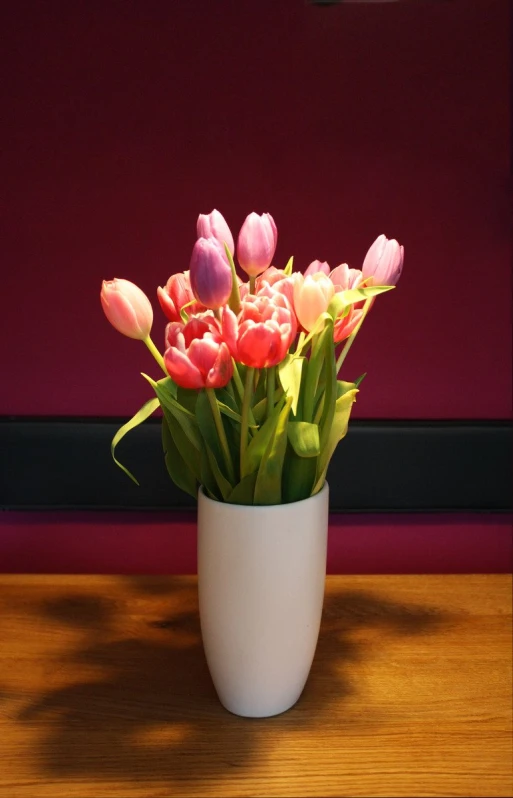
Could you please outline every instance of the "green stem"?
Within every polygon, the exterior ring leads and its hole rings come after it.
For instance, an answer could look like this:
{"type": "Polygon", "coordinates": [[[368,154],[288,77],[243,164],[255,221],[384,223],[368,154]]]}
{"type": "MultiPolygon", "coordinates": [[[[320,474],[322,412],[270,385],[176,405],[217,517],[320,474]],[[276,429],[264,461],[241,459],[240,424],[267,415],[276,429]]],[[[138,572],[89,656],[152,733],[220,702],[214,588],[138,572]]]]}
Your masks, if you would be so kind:
{"type": "Polygon", "coordinates": [[[256,276],[251,276],[250,274],[249,287],[249,293],[254,295],[255,291],[256,276]]]}
{"type": "Polygon", "coordinates": [[[318,383],[323,364],[323,360],[319,353],[320,334],[316,334],[312,342],[310,358],[308,362],[304,394],[303,417],[305,421],[311,422],[313,418],[315,397],[317,390],[318,383]]]}
{"type": "Polygon", "coordinates": [[[275,381],[275,371],[276,367],[272,366],[267,369],[267,397],[266,418],[269,418],[271,414],[274,407],[275,381]]]}
{"type": "MultiPolygon", "coordinates": [[[[242,407],[244,396],[244,386],[238,370],[236,361],[233,359],[233,379],[240,401],[242,407]]],[[[255,421],[253,413],[250,407],[249,412],[248,420],[250,425],[255,425],[255,421]]]]}
{"type": "Polygon", "coordinates": [[[233,465],[227,440],[226,435],[216,397],[215,392],[213,388],[205,388],[207,396],[209,400],[218,436],[226,466],[229,481],[234,485],[236,481],[233,465]]]}
{"type": "Polygon", "coordinates": [[[343,363],[352,344],[359,330],[372,303],[373,298],[369,297],[365,302],[362,315],[360,320],[347,340],[337,360],[336,367],[336,373],[339,373],[343,363]]]}
{"type": "Polygon", "coordinates": [[[144,342],[151,353],[154,357],[157,362],[160,365],[167,378],[169,375],[165,365],[164,360],[161,354],[153,342],[150,336],[148,334],[147,338],[143,339],[144,342]]]}
{"type": "Polygon", "coordinates": [[[253,393],[253,379],[255,369],[248,367],[246,371],[246,375],[244,393],[241,417],[241,435],[240,458],[240,469],[241,479],[245,476],[244,467],[245,458],[248,442],[249,426],[249,415],[253,393]]]}

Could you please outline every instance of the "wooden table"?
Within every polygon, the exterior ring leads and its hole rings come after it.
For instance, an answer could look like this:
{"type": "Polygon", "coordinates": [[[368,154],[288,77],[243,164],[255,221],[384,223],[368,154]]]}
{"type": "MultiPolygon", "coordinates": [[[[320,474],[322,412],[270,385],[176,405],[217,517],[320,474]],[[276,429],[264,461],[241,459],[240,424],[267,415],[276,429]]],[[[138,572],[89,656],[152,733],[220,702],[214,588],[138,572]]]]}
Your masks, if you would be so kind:
{"type": "Polygon", "coordinates": [[[0,795],[10,798],[70,798],[202,796],[512,796],[512,701],[511,578],[507,576],[328,576],[322,631],[310,678],[298,705],[279,717],[257,720],[234,717],[218,703],[202,652],[197,609],[196,582],[194,577],[0,576],[0,795]]]}

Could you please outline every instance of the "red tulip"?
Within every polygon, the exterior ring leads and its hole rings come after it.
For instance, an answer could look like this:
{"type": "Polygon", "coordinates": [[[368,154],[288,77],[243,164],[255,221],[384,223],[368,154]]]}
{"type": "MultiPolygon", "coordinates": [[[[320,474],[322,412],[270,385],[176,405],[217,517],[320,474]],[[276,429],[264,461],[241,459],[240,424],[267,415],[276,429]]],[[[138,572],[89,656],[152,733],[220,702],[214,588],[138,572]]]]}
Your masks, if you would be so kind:
{"type": "Polygon", "coordinates": [[[222,246],[226,243],[232,255],[234,254],[234,242],[232,234],[228,225],[222,214],[215,209],[209,214],[200,214],[197,221],[197,234],[198,238],[202,237],[207,239],[211,237],[215,238],[222,246]]]}
{"type": "Polygon", "coordinates": [[[240,363],[253,368],[265,368],[275,366],[285,358],[297,331],[296,319],[287,299],[280,294],[275,293],[270,296],[260,295],[249,295],[241,304],[241,311],[237,317],[229,308],[224,308],[222,319],[223,336],[233,357],[240,363]]]}
{"type": "Polygon", "coordinates": [[[395,239],[388,240],[385,235],[380,235],[371,246],[366,254],[362,268],[364,278],[372,277],[372,283],[375,285],[396,285],[398,281],[402,271],[404,259],[404,247],[399,245],[395,239]]]}
{"type": "Polygon", "coordinates": [[[232,272],[225,253],[217,239],[212,237],[206,239],[201,237],[195,242],[190,264],[190,283],[195,298],[206,307],[212,309],[218,309],[227,303],[232,287],[232,272]]]}
{"type": "Polygon", "coordinates": [[[271,264],[277,246],[277,230],[276,225],[271,215],[267,213],[259,215],[254,212],[249,214],[243,224],[239,233],[237,245],[237,254],[240,266],[251,277],[257,276],[266,270],[271,264]]]}
{"type": "Polygon", "coordinates": [[[104,312],[108,320],[121,333],[133,339],[144,340],[148,338],[151,330],[153,319],[153,310],[149,299],[140,288],[133,283],[124,279],[115,278],[110,281],[103,281],[101,292],[101,301],[104,312]]]}
{"type": "Polygon", "coordinates": [[[228,346],[222,339],[215,319],[203,313],[201,317],[195,317],[185,325],[179,322],[172,322],[166,326],[166,340],[167,348],[164,355],[164,362],[170,376],[179,386],[190,389],[219,388],[226,386],[233,374],[233,364],[228,346]]]}
{"type": "Polygon", "coordinates": [[[363,311],[352,306],[348,315],[335,321],[334,325],[333,336],[335,343],[339,343],[349,337],[361,319],[363,311]]]}
{"type": "Polygon", "coordinates": [[[351,268],[345,263],[338,266],[329,273],[329,278],[334,285],[336,293],[347,290],[358,288],[364,280],[362,272],[360,270],[351,268]]]}
{"type": "Polygon", "coordinates": [[[157,294],[160,305],[166,316],[171,321],[181,321],[180,310],[187,304],[186,311],[188,315],[204,311],[205,307],[200,303],[195,300],[190,281],[190,275],[189,270],[171,275],[164,288],[158,287],[157,294]],[[190,301],[194,304],[189,305],[190,301]]]}

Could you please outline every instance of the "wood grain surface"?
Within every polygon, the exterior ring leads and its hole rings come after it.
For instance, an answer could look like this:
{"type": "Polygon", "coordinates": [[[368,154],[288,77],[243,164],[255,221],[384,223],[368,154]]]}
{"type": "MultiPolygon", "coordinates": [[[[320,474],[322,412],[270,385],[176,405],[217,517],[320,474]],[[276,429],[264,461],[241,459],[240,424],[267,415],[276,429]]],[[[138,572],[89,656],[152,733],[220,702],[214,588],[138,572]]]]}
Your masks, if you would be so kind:
{"type": "Polygon", "coordinates": [[[322,630],[309,681],[298,704],[283,715],[268,719],[240,719],[220,706],[211,682],[201,646],[195,577],[0,576],[0,796],[7,798],[115,798],[185,796],[511,796],[513,792],[512,757],[512,698],[511,577],[505,576],[328,576],[322,630]]]}

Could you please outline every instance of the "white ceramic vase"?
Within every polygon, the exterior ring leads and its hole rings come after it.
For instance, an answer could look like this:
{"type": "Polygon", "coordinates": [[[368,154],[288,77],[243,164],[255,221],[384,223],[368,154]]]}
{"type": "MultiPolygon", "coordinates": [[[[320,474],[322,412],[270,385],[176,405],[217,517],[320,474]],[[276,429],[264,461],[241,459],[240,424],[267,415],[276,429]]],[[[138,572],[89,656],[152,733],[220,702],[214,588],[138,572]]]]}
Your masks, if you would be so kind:
{"type": "Polygon", "coordinates": [[[281,713],[293,706],[300,697],[309,674],[317,643],[323,604],[326,570],[329,488],[327,482],[321,491],[308,499],[288,504],[268,506],[244,506],[212,501],[200,490],[198,498],[198,576],[200,619],[205,654],[213,681],[221,703],[232,713],[248,717],[266,717],[281,713]]]}

